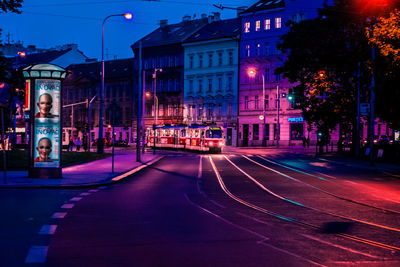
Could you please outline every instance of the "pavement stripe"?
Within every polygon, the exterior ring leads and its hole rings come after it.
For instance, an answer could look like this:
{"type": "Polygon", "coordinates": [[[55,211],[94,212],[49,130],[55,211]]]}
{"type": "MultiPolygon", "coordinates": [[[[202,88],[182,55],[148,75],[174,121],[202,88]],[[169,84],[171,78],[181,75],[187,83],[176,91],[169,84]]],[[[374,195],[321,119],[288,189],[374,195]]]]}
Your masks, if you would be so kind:
{"type": "Polygon", "coordinates": [[[81,193],[80,196],[87,196],[91,194],[92,193],[81,193]]]}
{"type": "Polygon", "coordinates": [[[67,213],[68,212],[58,212],[54,213],[51,217],[51,218],[56,219],[61,219],[65,217],[67,213]]]}
{"type": "Polygon", "coordinates": [[[66,209],[70,209],[74,207],[74,204],[65,204],[61,206],[61,208],[66,209]]]}
{"type": "Polygon", "coordinates": [[[70,201],[79,201],[83,198],[81,197],[73,197],[75,198],[71,198],[70,201]]]}
{"type": "Polygon", "coordinates": [[[48,250],[48,246],[32,246],[29,251],[25,261],[25,263],[45,263],[46,261],[47,254],[48,250]]]}
{"type": "Polygon", "coordinates": [[[57,226],[58,225],[43,225],[39,232],[39,234],[46,235],[53,235],[55,233],[57,226]]]}

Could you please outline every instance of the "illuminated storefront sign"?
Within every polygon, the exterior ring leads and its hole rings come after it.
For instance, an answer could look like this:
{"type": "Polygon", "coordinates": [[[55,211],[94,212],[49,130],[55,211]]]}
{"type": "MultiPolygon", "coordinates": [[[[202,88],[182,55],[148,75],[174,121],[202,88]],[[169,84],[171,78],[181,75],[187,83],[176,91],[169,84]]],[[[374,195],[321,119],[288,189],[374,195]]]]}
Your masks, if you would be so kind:
{"type": "Polygon", "coordinates": [[[304,121],[303,117],[289,117],[288,120],[288,122],[303,122],[304,121]]]}

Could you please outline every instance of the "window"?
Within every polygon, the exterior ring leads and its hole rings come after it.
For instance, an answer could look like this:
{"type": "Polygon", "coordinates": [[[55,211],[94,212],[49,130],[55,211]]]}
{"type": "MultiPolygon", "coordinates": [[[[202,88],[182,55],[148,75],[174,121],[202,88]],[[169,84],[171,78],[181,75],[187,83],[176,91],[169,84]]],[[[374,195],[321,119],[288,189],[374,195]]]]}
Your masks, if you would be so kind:
{"type": "Polygon", "coordinates": [[[222,105],[220,102],[218,105],[217,114],[218,118],[220,118],[222,113],[222,105]]]}
{"type": "Polygon", "coordinates": [[[212,80],[210,77],[208,80],[208,92],[212,92],[212,80]]]}
{"type": "Polygon", "coordinates": [[[232,103],[228,103],[227,111],[227,115],[230,116],[232,115],[232,103]]]}
{"type": "Polygon", "coordinates": [[[280,74],[276,74],[275,77],[275,81],[278,81],[276,82],[280,81],[280,77],[281,79],[280,74]]]}
{"type": "Polygon", "coordinates": [[[199,68],[203,67],[203,55],[199,55],[199,68]]]}
{"type": "Polygon", "coordinates": [[[232,85],[233,85],[232,81],[232,79],[233,81],[232,76],[228,76],[227,89],[228,91],[232,91],[232,85]]]}
{"type": "Polygon", "coordinates": [[[218,77],[218,91],[222,91],[222,77],[218,77]]]}
{"type": "Polygon", "coordinates": [[[193,67],[193,55],[190,55],[189,58],[189,68],[192,69],[193,67]]]}
{"type": "Polygon", "coordinates": [[[245,55],[246,57],[250,57],[250,45],[246,45],[245,48],[245,55]]]}
{"type": "Polygon", "coordinates": [[[256,47],[256,51],[255,52],[256,56],[260,56],[261,48],[261,44],[257,44],[256,47]]]}
{"type": "Polygon", "coordinates": [[[212,59],[213,59],[213,55],[212,54],[208,54],[208,66],[211,67],[212,67],[213,64],[212,59]]]}
{"type": "Polygon", "coordinates": [[[258,95],[256,95],[254,100],[255,104],[255,108],[256,110],[259,109],[259,99],[258,95]]]}
{"type": "Polygon", "coordinates": [[[203,81],[204,80],[200,79],[198,81],[198,93],[202,93],[202,85],[203,81]]]}
{"type": "Polygon", "coordinates": [[[264,76],[265,81],[269,81],[270,79],[270,71],[267,67],[267,69],[265,69],[264,76]]]}
{"type": "Polygon", "coordinates": [[[248,96],[245,96],[244,99],[244,109],[247,110],[248,110],[249,101],[248,96]]]}
{"type": "Polygon", "coordinates": [[[266,42],[268,43],[265,43],[265,55],[267,56],[271,55],[271,50],[270,43],[266,42]]]}
{"type": "Polygon", "coordinates": [[[249,33],[250,31],[250,22],[245,22],[244,25],[244,31],[245,33],[249,33]]]}
{"type": "Polygon", "coordinates": [[[190,80],[189,81],[189,93],[192,93],[193,91],[193,89],[194,83],[192,79],[190,80]]]}
{"type": "Polygon", "coordinates": [[[266,30],[270,30],[271,26],[271,22],[270,19],[265,19],[264,22],[264,29],[266,30]]]}
{"type": "Polygon", "coordinates": [[[277,17],[276,19],[275,17],[275,27],[276,29],[280,29],[282,25],[282,22],[281,17],[277,17]]]}
{"type": "Polygon", "coordinates": [[[253,124],[253,140],[259,140],[259,124],[253,124]]]}
{"type": "Polygon", "coordinates": [[[257,20],[255,26],[255,31],[259,31],[260,29],[260,20],[257,20]]]}
{"type": "Polygon", "coordinates": [[[223,57],[221,56],[223,56],[222,52],[218,52],[218,66],[222,66],[223,61],[223,57]]]}
{"type": "Polygon", "coordinates": [[[264,101],[265,109],[268,109],[269,107],[269,95],[265,95],[264,101]]]}
{"type": "Polygon", "coordinates": [[[229,53],[229,65],[233,65],[233,53],[231,50],[229,53]]]}

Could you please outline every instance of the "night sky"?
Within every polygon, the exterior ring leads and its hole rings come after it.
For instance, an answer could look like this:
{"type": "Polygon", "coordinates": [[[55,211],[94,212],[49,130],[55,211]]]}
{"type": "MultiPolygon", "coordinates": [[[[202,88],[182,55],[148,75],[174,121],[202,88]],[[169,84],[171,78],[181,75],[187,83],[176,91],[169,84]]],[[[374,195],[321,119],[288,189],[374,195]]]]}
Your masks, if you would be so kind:
{"type": "Polygon", "coordinates": [[[196,14],[196,18],[200,18],[202,13],[220,12],[222,19],[232,18],[236,16],[236,11],[227,9],[222,10],[215,8],[212,4],[235,7],[255,4],[256,0],[179,0],[175,1],[163,0],[156,1],[130,0],[75,0],[71,1],[65,0],[24,0],[22,14],[4,13],[0,14],[0,27],[3,31],[1,37],[3,44],[9,40],[6,34],[10,33],[10,42],[22,41],[24,45],[35,45],[40,48],[49,48],[69,43],[77,43],[80,50],[90,58],[101,59],[101,25],[104,18],[109,15],[129,12],[133,14],[133,19],[129,21],[120,16],[108,19],[105,25],[105,59],[125,58],[134,56],[129,46],[158,27],[159,20],[167,18],[169,24],[181,22],[183,16],[196,14]]]}

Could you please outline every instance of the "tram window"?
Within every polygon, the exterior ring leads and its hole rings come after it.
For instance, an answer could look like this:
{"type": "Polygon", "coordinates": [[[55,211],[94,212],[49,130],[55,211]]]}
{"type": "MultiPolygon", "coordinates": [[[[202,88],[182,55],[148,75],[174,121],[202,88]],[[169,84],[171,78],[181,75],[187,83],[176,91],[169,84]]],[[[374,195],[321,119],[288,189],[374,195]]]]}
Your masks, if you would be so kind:
{"type": "Polygon", "coordinates": [[[186,136],[186,132],[187,131],[183,130],[181,132],[181,137],[185,137],[186,136]]]}
{"type": "Polygon", "coordinates": [[[207,130],[206,133],[206,138],[222,138],[222,131],[220,130],[207,130]]]}

